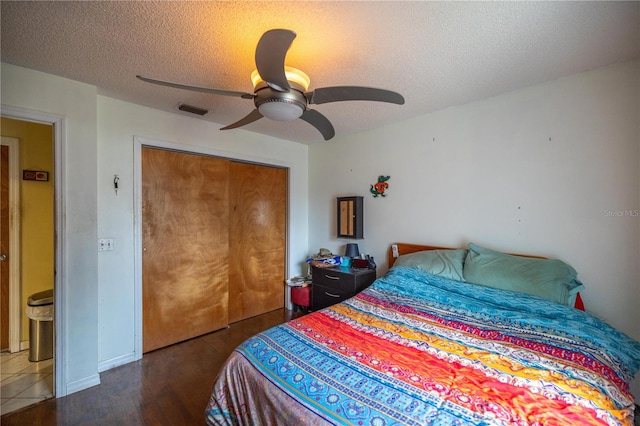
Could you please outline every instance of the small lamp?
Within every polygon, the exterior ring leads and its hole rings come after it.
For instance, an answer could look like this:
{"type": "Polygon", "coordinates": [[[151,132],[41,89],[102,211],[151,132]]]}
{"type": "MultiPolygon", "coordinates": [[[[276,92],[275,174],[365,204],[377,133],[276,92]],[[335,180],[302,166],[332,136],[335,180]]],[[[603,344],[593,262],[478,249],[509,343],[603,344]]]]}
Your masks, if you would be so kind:
{"type": "Polygon", "coordinates": [[[347,257],[352,259],[354,258],[358,258],[360,255],[358,245],[357,243],[348,243],[346,244],[345,257],[347,257]]]}

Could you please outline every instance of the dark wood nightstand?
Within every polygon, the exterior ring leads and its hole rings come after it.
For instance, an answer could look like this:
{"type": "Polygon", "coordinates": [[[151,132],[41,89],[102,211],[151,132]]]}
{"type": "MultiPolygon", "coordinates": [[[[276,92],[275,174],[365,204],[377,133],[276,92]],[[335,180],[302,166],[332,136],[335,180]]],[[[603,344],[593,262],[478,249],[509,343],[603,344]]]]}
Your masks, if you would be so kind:
{"type": "Polygon", "coordinates": [[[353,296],[367,287],[376,279],[376,273],[375,269],[344,268],[338,267],[325,268],[312,266],[312,303],[311,310],[316,311],[347,299],[353,296]]]}

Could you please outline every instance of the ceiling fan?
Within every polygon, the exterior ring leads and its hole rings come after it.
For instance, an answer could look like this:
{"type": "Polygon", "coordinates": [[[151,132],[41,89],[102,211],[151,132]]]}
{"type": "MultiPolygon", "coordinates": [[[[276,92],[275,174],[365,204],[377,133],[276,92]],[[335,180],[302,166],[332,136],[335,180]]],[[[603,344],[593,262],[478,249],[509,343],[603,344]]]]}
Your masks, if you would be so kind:
{"type": "Polygon", "coordinates": [[[336,133],[330,121],[318,111],[308,108],[308,104],[319,104],[342,101],[359,100],[404,104],[404,96],[392,91],[375,88],[356,86],[338,86],[319,88],[308,92],[310,80],[304,72],[284,65],[286,54],[296,35],[294,31],[283,29],[273,29],[264,33],[257,44],[255,56],[256,69],[251,76],[254,87],[254,93],[250,93],[192,86],[153,79],[137,75],[138,79],[150,83],[182,89],[253,100],[256,108],[241,120],[220,129],[225,130],[241,127],[264,117],[280,121],[288,121],[299,118],[315,127],[322,135],[325,140],[330,140],[336,133]]]}

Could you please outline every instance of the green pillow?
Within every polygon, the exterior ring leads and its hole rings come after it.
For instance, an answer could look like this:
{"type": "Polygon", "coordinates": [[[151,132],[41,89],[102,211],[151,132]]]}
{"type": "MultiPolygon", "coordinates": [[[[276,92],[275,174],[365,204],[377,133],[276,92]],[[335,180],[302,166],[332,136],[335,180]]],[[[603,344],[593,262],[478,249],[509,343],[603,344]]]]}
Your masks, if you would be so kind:
{"type": "Polygon", "coordinates": [[[567,305],[569,300],[570,290],[574,300],[577,292],[584,287],[576,278],[578,273],[571,266],[557,259],[551,259],[529,258],[506,254],[481,247],[469,242],[469,250],[464,265],[464,278],[468,282],[491,287],[539,296],[562,304],[567,305]]]}
{"type": "Polygon", "coordinates": [[[394,266],[406,266],[413,267],[447,278],[459,281],[464,281],[463,272],[463,265],[467,250],[463,249],[457,249],[455,250],[429,250],[417,252],[399,256],[394,263],[394,266]]]}

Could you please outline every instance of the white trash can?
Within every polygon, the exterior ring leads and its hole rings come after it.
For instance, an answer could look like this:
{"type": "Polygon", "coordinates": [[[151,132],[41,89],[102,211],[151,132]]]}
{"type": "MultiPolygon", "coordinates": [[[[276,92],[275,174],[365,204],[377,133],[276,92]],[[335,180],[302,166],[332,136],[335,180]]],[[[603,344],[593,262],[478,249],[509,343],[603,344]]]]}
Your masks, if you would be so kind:
{"type": "Polygon", "coordinates": [[[49,290],[33,294],[28,298],[26,314],[29,318],[29,361],[35,362],[49,359],[53,357],[54,330],[53,326],[54,308],[54,303],[53,290],[49,290]]]}

